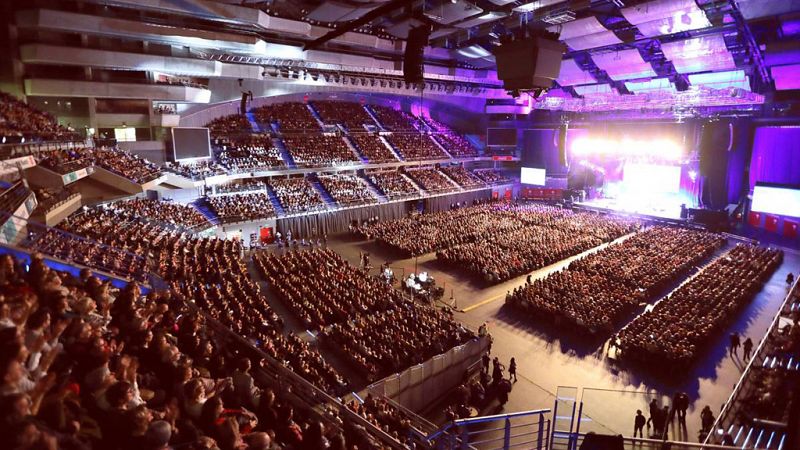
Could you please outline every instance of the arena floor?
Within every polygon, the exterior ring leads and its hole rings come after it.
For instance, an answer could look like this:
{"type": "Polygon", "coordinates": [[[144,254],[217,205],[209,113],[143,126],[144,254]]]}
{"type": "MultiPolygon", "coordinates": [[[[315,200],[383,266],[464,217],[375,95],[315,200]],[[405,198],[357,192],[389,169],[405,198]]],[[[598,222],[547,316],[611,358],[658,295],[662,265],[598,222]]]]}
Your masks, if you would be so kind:
{"type": "MultiPolygon", "coordinates": [[[[519,378],[504,409],[492,406],[480,413],[487,414],[553,408],[556,393],[559,387],[577,387],[579,394],[583,388],[584,410],[581,431],[611,432],[631,435],[636,408],[648,415],[648,404],[652,398],[670,397],[676,392],[685,391],[693,401],[688,412],[686,428],[678,427],[676,422],[670,432],[670,439],[696,441],[700,427],[700,412],[706,404],[716,413],[727,399],[746,364],[740,359],[728,357],[728,335],[735,330],[744,338],[749,335],[757,346],[778,309],[787,291],[785,279],[788,272],[800,270],[800,251],[786,250],[783,264],[772,276],[765,287],[731,327],[710,345],[705,356],[681,375],[666,380],[641,368],[620,367],[606,357],[606,343],[577,340],[558,330],[548,330],[516,316],[515,312],[504,306],[505,295],[508,290],[525,283],[525,275],[491,287],[475,283],[467,274],[443,268],[432,253],[416,259],[399,259],[391,252],[374,242],[357,239],[349,235],[339,235],[329,240],[329,245],[352,263],[358,266],[360,252],[370,252],[372,266],[378,267],[385,261],[390,261],[396,277],[413,272],[416,266],[434,276],[438,284],[446,289],[444,302],[453,302],[458,311],[455,317],[474,329],[487,321],[494,340],[492,351],[506,366],[511,356],[517,359],[519,378]]],[[[578,255],[534,272],[533,278],[542,277],[561,268],[578,255]]],[[[444,421],[440,408],[433,407],[427,417],[440,424],[444,421]]],[[[584,253],[597,251],[601,246],[584,253]]]]}

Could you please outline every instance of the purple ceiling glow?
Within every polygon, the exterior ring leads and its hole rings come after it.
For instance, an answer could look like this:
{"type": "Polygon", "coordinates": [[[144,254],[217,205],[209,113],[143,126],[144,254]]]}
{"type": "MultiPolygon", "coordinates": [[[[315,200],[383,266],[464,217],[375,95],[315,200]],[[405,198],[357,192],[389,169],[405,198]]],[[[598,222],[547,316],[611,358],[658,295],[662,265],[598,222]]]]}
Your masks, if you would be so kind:
{"type": "Polygon", "coordinates": [[[793,65],[788,65],[772,67],[771,72],[775,82],[775,86],[777,90],[785,90],[800,89],[800,64],[793,65]]]}
{"type": "Polygon", "coordinates": [[[643,111],[664,111],[687,110],[691,108],[703,108],[723,106],[731,107],[764,104],[764,96],[736,88],[715,89],[695,86],[686,91],[680,92],[661,91],[634,95],[606,95],[586,96],[582,98],[567,98],[546,96],[540,99],[533,106],[538,109],[555,110],[577,112],[603,112],[636,110],[643,111]]]}
{"type": "Polygon", "coordinates": [[[628,22],[636,26],[643,35],[652,37],[711,27],[711,24],[703,11],[699,8],[694,0],[657,0],[627,8],[623,8],[621,12],[628,22]]]}
{"type": "Polygon", "coordinates": [[[581,69],[573,59],[567,59],[562,61],[559,75],[556,81],[562,86],[567,86],[589,84],[595,83],[596,81],[590,74],[581,69]]]}
{"type": "Polygon", "coordinates": [[[691,73],[709,71],[728,70],[736,68],[734,58],[729,51],[721,34],[716,34],[679,41],[661,44],[661,48],[664,54],[674,65],[677,73],[691,73]]]}
{"type": "Polygon", "coordinates": [[[612,32],[608,30],[600,23],[596,17],[591,16],[586,18],[576,20],[559,25],[548,27],[548,31],[559,34],[559,39],[563,41],[573,50],[584,50],[609,45],[621,43],[621,40],[612,32]]]}
{"type": "Polygon", "coordinates": [[[642,58],[640,53],[635,49],[630,49],[592,55],[592,59],[598,67],[606,72],[610,78],[616,81],[643,78],[655,77],[656,74],[651,65],[642,58]]]}

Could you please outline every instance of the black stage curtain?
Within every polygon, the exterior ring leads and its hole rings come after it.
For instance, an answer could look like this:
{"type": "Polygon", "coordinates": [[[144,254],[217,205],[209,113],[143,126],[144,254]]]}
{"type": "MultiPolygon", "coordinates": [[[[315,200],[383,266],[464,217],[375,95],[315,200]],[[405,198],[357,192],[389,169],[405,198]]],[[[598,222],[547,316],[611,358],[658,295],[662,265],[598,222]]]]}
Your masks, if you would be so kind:
{"type": "Polygon", "coordinates": [[[427,213],[449,210],[452,204],[456,203],[467,202],[468,206],[476,199],[481,200],[490,199],[492,195],[492,189],[486,189],[482,190],[466,192],[432,197],[424,199],[424,212],[427,213]]]}
{"type": "Polygon", "coordinates": [[[319,236],[323,233],[330,235],[348,230],[348,226],[354,221],[362,221],[376,216],[382,221],[405,217],[416,204],[416,200],[411,201],[397,202],[375,205],[369,205],[361,207],[293,217],[281,218],[277,219],[276,230],[285,236],[289,229],[294,236],[319,236]]]}

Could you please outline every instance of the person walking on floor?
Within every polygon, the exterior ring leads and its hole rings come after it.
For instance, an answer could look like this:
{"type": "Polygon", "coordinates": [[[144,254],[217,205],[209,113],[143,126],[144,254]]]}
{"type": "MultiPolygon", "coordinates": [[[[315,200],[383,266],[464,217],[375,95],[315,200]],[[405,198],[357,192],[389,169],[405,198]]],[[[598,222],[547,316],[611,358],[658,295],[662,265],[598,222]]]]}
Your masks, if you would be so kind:
{"type": "Polygon", "coordinates": [[[514,382],[517,382],[517,378],[516,371],[517,367],[516,362],[514,357],[512,357],[510,361],[509,368],[508,367],[509,375],[509,381],[513,378],[514,382]]]}
{"type": "Polygon", "coordinates": [[[730,335],[730,347],[729,352],[730,356],[734,356],[734,355],[738,356],[738,349],[741,345],[739,336],[736,332],[732,332],[730,335]]]}
{"type": "Polygon", "coordinates": [[[751,354],[753,349],[753,345],[754,345],[750,337],[749,337],[744,341],[743,346],[743,351],[744,359],[745,361],[749,361],[751,357],[751,354]]]}
{"type": "Polygon", "coordinates": [[[701,432],[704,433],[710,432],[714,422],[714,416],[709,406],[707,404],[701,412],[701,423],[702,427],[701,432]]]}
{"type": "Polygon", "coordinates": [[[489,366],[491,359],[488,352],[482,356],[482,371],[488,374],[489,370],[489,366]]]}
{"type": "Polygon", "coordinates": [[[651,422],[655,423],[656,420],[659,412],[660,412],[659,408],[658,408],[656,399],[652,399],[649,405],[649,415],[650,413],[649,419],[648,419],[646,424],[649,429],[651,422]]]}
{"type": "Polygon", "coordinates": [[[634,434],[633,435],[635,438],[638,431],[638,433],[640,438],[643,438],[643,429],[646,423],[646,419],[641,410],[636,410],[634,434]]]}
{"type": "Polygon", "coordinates": [[[673,400],[673,406],[676,412],[679,424],[686,425],[686,413],[688,409],[689,403],[689,398],[686,392],[676,393],[676,394],[673,400]]]}

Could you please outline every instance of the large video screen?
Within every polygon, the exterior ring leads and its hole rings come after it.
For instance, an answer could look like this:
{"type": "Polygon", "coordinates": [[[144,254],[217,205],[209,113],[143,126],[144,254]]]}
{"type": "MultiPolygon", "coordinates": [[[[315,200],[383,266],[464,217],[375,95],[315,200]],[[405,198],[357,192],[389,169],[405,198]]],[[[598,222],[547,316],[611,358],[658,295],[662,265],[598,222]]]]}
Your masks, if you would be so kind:
{"type": "Polygon", "coordinates": [[[511,129],[489,128],[487,131],[487,146],[517,146],[517,129],[511,129]]]}
{"type": "Polygon", "coordinates": [[[800,217],[800,188],[786,186],[757,183],[754,188],[751,207],[751,211],[794,217],[800,217]]]}
{"type": "Polygon", "coordinates": [[[681,166],[647,164],[637,163],[626,163],[624,169],[623,180],[626,190],[650,193],[678,193],[680,189],[681,171],[681,166]]]}
{"type": "Polygon", "coordinates": [[[174,158],[177,161],[188,159],[205,158],[211,157],[210,136],[208,128],[172,128],[174,158]]]}
{"type": "Polygon", "coordinates": [[[522,184],[534,185],[539,186],[545,186],[546,182],[546,169],[522,167],[521,170],[521,178],[520,180],[522,184]]]}

